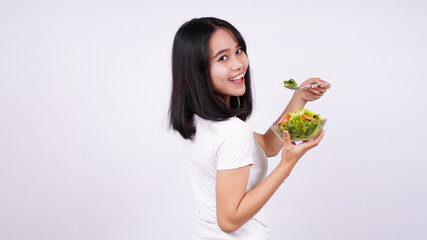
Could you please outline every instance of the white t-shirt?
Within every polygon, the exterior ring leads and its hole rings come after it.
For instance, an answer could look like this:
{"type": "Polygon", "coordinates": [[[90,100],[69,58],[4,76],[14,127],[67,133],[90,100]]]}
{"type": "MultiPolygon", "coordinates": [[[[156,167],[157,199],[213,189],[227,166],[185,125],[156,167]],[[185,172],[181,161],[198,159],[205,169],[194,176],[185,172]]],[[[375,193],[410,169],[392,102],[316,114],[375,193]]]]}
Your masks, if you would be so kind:
{"type": "Polygon", "coordinates": [[[250,174],[246,191],[250,191],[262,181],[266,175],[268,167],[267,157],[262,149],[255,140],[252,132],[247,123],[235,117],[222,121],[217,122],[203,119],[195,115],[194,121],[196,128],[196,133],[193,140],[184,140],[184,144],[188,159],[188,167],[196,204],[196,224],[192,239],[242,239],[246,240],[259,239],[268,239],[269,235],[269,230],[265,222],[264,212],[262,208],[255,216],[233,233],[226,233],[221,230],[218,225],[216,215],[216,192],[215,190],[217,170],[223,170],[239,168],[247,165],[251,165],[250,174]]]}

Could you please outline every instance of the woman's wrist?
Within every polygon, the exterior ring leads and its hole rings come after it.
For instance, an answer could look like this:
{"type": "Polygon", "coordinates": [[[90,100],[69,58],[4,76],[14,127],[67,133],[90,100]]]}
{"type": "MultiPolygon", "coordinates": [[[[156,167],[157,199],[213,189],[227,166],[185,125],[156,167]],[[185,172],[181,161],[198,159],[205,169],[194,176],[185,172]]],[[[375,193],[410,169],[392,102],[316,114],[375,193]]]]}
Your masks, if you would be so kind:
{"type": "Polygon", "coordinates": [[[298,108],[304,108],[304,107],[308,101],[305,99],[303,97],[300,91],[295,91],[291,100],[292,101],[296,104],[295,105],[301,106],[298,108]]]}
{"type": "Polygon", "coordinates": [[[281,175],[283,175],[286,179],[289,176],[294,166],[294,164],[287,163],[284,161],[280,161],[278,165],[277,166],[277,167],[281,173],[281,175]]]}

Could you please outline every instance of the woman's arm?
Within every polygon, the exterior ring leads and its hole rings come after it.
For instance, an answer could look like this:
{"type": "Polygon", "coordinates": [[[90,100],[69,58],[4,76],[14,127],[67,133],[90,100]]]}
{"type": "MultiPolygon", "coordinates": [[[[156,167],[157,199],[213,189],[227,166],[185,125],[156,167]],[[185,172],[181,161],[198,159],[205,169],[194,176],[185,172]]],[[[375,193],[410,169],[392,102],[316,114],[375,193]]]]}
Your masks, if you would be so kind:
{"type": "MultiPolygon", "coordinates": [[[[283,116],[287,113],[293,112],[301,108],[304,108],[305,104],[309,101],[313,101],[318,99],[330,88],[330,84],[324,81],[319,78],[310,78],[302,83],[301,86],[318,83],[325,83],[310,89],[304,90],[295,91],[293,96],[289,103],[286,107],[283,112],[276,121],[276,122],[283,118],[283,116]]],[[[280,150],[283,145],[282,141],[277,137],[273,131],[269,128],[264,134],[254,133],[254,138],[264,151],[268,158],[269,157],[276,156],[280,150]]]]}
{"type": "MultiPolygon", "coordinates": [[[[283,143],[269,127],[268,130],[263,134],[261,134],[254,132],[254,138],[264,151],[267,157],[276,156],[282,147],[283,147],[283,143]]],[[[307,102],[299,96],[298,92],[296,91],[293,96],[289,103],[282,113],[276,121],[277,123],[287,113],[293,112],[299,109],[304,107],[307,102]]]]}
{"type": "Polygon", "coordinates": [[[291,143],[289,134],[285,130],[284,135],[284,141],[281,161],[277,166],[263,181],[250,191],[246,193],[246,188],[248,181],[250,169],[249,165],[237,169],[217,171],[216,184],[217,221],[220,228],[225,232],[231,232],[235,231],[255,215],[265,204],[288,176],[299,159],[310,149],[318,145],[323,136],[324,130],[315,140],[295,145],[291,143]]]}

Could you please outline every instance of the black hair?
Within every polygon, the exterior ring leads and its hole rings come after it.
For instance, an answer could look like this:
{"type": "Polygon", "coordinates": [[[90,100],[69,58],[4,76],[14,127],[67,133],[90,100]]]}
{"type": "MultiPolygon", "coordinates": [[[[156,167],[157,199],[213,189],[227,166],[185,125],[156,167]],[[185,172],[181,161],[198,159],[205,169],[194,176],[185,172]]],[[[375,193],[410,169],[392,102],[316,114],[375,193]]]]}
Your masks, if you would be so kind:
{"type": "Polygon", "coordinates": [[[183,24],[178,30],[174,39],[172,53],[172,91],[169,109],[170,124],[174,130],[178,131],[184,139],[191,139],[196,131],[194,123],[194,114],[204,119],[216,121],[222,121],[235,116],[244,121],[249,117],[252,112],[253,104],[252,99],[250,69],[248,65],[245,76],[245,80],[246,92],[241,96],[237,97],[231,96],[229,107],[226,103],[225,100],[217,97],[214,92],[211,85],[209,61],[209,41],[210,37],[215,30],[219,28],[224,28],[229,30],[234,36],[243,51],[247,54],[245,41],[237,29],[229,23],[220,19],[209,17],[203,18],[195,18],[183,24]]]}

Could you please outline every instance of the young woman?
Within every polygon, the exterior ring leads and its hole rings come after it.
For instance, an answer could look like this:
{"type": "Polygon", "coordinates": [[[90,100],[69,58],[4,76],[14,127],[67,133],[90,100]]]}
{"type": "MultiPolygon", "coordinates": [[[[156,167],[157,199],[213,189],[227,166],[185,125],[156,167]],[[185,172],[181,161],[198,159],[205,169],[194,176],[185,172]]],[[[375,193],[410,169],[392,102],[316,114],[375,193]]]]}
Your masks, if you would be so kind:
{"type": "MultiPolygon", "coordinates": [[[[196,203],[196,226],[192,239],[268,239],[269,231],[262,208],[291,172],[298,160],[310,149],[318,145],[323,136],[324,131],[314,140],[295,145],[291,143],[289,133],[285,132],[283,142],[269,129],[263,134],[253,133],[245,121],[252,112],[251,78],[245,42],[238,30],[226,21],[215,18],[198,18],[184,23],[176,33],[173,45],[172,58],[172,72],[173,86],[169,112],[171,125],[174,130],[178,131],[184,140],[183,144],[188,154],[188,166],[196,203]],[[282,148],[281,161],[267,177],[267,157],[276,156],[282,148]]],[[[317,83],[323,84],[312,89],[295,91],[292,98],[279,119],[285,114],[303,108],[307,102],[320,98],[330,86],[320,78],[312,78],[305,81],[302,85],[317,83]]]]}

